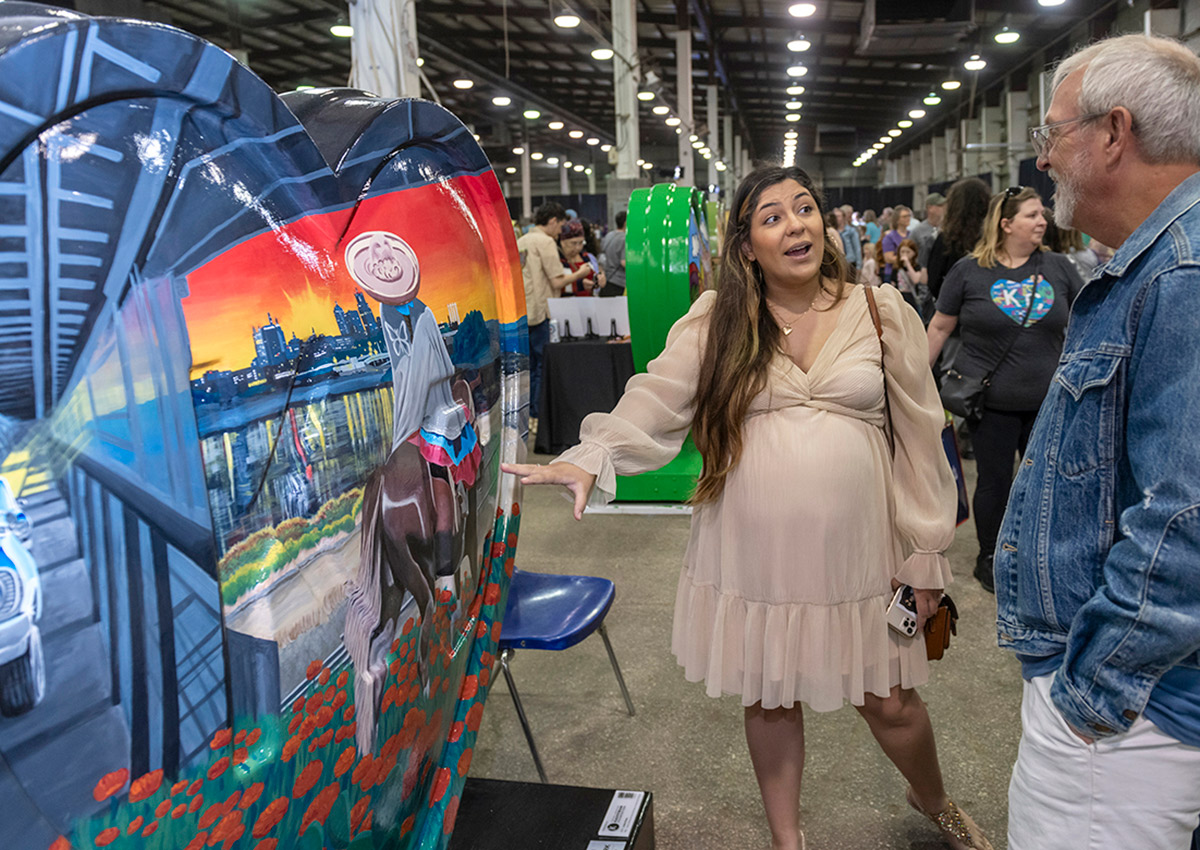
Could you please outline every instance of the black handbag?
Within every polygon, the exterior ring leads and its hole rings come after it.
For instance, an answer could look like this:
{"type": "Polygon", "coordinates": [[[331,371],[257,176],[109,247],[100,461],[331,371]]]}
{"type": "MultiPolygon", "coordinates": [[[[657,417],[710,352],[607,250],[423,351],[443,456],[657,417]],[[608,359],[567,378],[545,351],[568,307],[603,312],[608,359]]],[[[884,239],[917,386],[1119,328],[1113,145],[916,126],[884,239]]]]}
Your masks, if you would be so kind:
{"type": "Polygon", "coordinates": [[[1011,350],[1021,332],[1025,328],[1036,298],[1038,285],[1041,281],[1039,272],[1040,266],[1040,251],[1036,259],[1029,302],[1017,332],[1012,338],[993,368],[982,377],[966,376],[951,367],[942,377],[939,392],[943,408],[973,424],[978,423],[982,418],[984,412],[986,393],[994,374],[1011,350]]]}
{"type": "Polygon", "coordinates": [[[939,392],[943,407],[955,415],[961,417],[971,423],[977,423],[982,418],[986,391],[990,381],[991,373],[984,377],[974,377],[964,375],[952,368],[943,375],[939,392]]]}

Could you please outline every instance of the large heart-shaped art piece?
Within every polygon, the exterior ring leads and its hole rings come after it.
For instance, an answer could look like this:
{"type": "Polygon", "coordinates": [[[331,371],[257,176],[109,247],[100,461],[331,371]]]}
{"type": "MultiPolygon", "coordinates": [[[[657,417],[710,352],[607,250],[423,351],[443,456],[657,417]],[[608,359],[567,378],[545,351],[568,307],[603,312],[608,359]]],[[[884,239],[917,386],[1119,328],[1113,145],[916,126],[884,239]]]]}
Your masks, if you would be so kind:
{"type": "MultiPolygon", "coordinates": [[[[30,625],[0,690],[1,751],[10,770],[0,847],[126,846],[152,836],[164,846],[378,847],[441,848],[448,843],[488,688],[516,541],[519,493],[497,466],[521,459],[527,389],[525,305],[513,234],[498,183],[469,130],[438,105],[331,90],[278,97],[227,53],[172,28],[4,2],[0,7],[0,286],[0,305],[0,506],[19,520],[0,532],[0,580],[14,575],[17,608],[30,625]]],[[[13,601],[0,592],[0,621],[13,601]]]]}
{"type": "MultiPolygon", "coordinates": [[[[1018,282],[1007,278],[997,279],[990,288],[990,295],[993,302],[1006,316],[1019,325],[1030,306],[1029,301],[1031,290],[1035,284],[1032,276],[1018,282]]],[[[1054,305],[1055,293],[1052,285],[1038,274],[1036,292],[1032,309],[1025,323],[1026,328],[1031,326],[1048,314],[1054,305]]]]}

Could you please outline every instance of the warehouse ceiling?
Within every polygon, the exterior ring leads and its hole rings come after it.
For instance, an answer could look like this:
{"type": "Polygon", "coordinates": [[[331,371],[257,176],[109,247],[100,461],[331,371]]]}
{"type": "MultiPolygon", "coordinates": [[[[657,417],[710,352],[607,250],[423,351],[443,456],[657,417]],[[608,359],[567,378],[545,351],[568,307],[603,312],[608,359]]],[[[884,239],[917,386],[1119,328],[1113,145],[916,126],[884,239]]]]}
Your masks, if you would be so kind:
{"type": "MultiPolygon", "coordinates": [[[[921,142],[942,125],[969,113],[972,91],[997,103],[1005,76],[1017,91],[1026,87],[1030,70],[1058,57],[1070,43],[1103,35],[1117,12],[1116,0],[1070,0],[1047,9],[1030,0],[867,0],[813,0],[811,16],[790,15],[791,0],[637,0],[639,60],[657,99],[640,103],[642,147],[674,145],[675,133],[653,107],[677,108],[675,33],[682,23],[693,32],[693,87],[697,132],[704,133],[706,85],[718,85],[721,114],[734,114],[735,125],[756,158],[777,156],[786,130],[800,131],[799,158],[815,153],[845,156],[847,163],[916,108],[927,111],[885,153],[893,155],[921,142]],[[989,63],[983,71],[967,72],[962,62],[977,52],[989,63]],[[1021,35],[1016,43],[1001,45],[993,37],[1005,26],[1021,35]],[[955,91],[944,91],[940,84],[951,77],[963,84],[955,91]],[[802,39],[811,46],[803,52],[789,51],[789,43],[802,39]],[[804,64],[804,76],[789,76],[789,67],[804,64]],[[788,96],[787,86],[804,86],[803,94],[788,96]],[[939,104],[922,104],[932,92],[942,99],[939,104]],[[801,114],[793,124],[786,119],[789,111],[801,114]],[[803,106],[790,110],[785,104],[795,99],[803,106]]],[[[610,6],[596,0],[564,0],[582,20],[580,26],[564,30],[552,21],[563,0],[420,0],[416,4],[418,42],[427,83],[440,101],[476,130],[494,164],[513,162],[512,147],[527,138],[534,149],[559,150],[582,161],[598,162],[604,155],[586,137],[613,142],[613,60],[593,59],[591,50],[611,45],[610,6]],[[454,89],[451,81],[466,76],[476,82],[469,91],[454,89]],[[534,121],[521,117],[525,106],[536,106],[542,114],[534,121]],[[510,95],[513,104],[502,108],[491,103],[495,95],[510,95]],[[570,129],[584,130],[584,139],[567,139],[570,129]],[[548,123],[557,119],[566,123],[562,130],[549,130],[548,123]]],[[[246,50],[250,67],[277,90],[350,83],[351,41],[330,34],[330,26],[346,16],[346,2],[327,0],[76,0],[59,4],[91,14],[116,14],[170,23],[231,50],[246,50]]]]}

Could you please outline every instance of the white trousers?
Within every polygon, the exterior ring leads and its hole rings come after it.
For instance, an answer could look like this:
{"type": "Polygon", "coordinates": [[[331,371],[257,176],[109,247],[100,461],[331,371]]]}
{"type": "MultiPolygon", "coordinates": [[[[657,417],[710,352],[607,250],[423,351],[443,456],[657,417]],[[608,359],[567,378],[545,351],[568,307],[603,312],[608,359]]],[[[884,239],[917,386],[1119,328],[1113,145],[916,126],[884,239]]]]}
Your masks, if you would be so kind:
{"type": "Polygon", "coordinates": [[[1200,816],[1200,750],[1168,736],[1143,717],[1135,721],[1128,732],[1088,744],[1073,733],[1049,697],[1053,673],[1024,683],[1022,710],[1023,731],[1009,789],[1008,848],[1014,850],[1189,850],[1200,816]]]}

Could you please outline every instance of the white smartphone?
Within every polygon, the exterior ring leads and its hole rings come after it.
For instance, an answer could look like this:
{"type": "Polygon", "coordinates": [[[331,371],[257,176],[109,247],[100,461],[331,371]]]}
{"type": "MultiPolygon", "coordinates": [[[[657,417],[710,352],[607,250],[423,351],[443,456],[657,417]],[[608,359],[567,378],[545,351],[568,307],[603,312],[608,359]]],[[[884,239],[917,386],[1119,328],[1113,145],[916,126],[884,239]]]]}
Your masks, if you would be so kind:
{"type": "Polygon", "coordinates": [[[915,607],[915,598],[912,588],[907,585],[901,585],[896,591],[887,609],[887,621],[889,626],[904,635],[910,637],[916,634],[917,627],[917,615],[915,607]]]}

